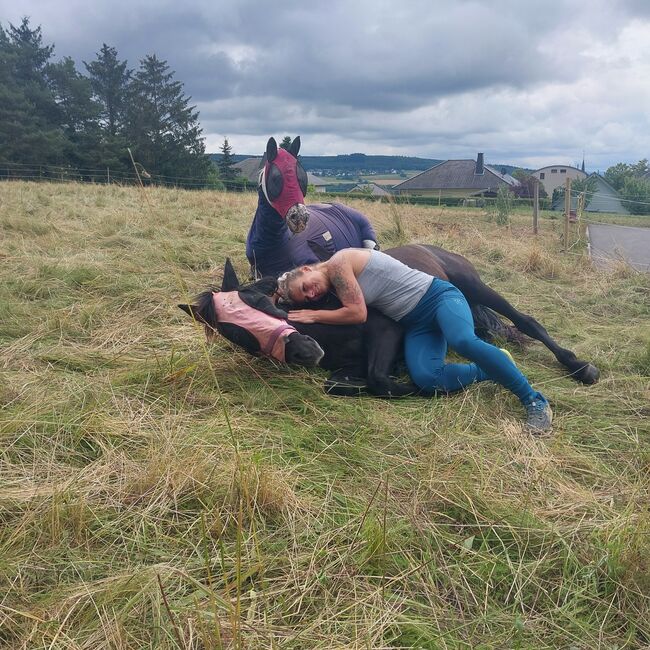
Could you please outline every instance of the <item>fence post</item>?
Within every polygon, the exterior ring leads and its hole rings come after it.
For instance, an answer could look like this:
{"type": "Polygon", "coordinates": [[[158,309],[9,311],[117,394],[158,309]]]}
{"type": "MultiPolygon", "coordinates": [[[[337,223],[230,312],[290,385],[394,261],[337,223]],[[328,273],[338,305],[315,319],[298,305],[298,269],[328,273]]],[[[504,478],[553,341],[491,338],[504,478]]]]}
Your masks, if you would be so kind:
{"type": "Polygon", "coordinates": [[[582,214],[584,210],[586,201],[586,191],[583,191],[580,195],[578,200],[578,204],[576,213],[577,217],[577,236],[578,240],[582,240],[582,214]]]}
{"type": "Polygon", "coordinates": [[[568,241],[569,231],[569,224],[571,201],[571,178],[567,176],[565,187],[565,202],[564,235],[564,252],[568,251],[569,247],[568,241]]]}
{"type": "Polygon", "coordinates": [[[534,191],[533,214],[533,232],[536,236],[538,233],[538,227],[539,205],[539,183],[540,181],[536,179],[534,183],[534,191]]]}

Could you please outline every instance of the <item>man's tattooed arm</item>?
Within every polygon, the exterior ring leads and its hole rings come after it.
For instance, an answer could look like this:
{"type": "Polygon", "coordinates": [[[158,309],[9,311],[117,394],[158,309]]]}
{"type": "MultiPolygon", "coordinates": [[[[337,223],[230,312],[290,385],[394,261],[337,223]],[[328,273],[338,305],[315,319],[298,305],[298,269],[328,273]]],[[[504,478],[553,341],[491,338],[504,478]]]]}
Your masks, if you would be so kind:
{"type": "Polygon", "coordinates": [[[330,281],[335,292],[345,307],[363,304],[365,303],[361,290],[350,264],[340,259],[330,260],[329,267],[329,273],[330,281]]]}
{"type": "Polygon", "coordinates": [[[297,322],[312,323],[316,322],[328,324],[356,324],[365,322],[367,318],[367,309],[360,286],[357,281],[352,267],[349,261],[344,258],[337,259],[333,257],[328,262],[328,276],[332,287],[343,304],[341,308],[334,310],[298,310],[289,312],[289,319],[297,322]]]}

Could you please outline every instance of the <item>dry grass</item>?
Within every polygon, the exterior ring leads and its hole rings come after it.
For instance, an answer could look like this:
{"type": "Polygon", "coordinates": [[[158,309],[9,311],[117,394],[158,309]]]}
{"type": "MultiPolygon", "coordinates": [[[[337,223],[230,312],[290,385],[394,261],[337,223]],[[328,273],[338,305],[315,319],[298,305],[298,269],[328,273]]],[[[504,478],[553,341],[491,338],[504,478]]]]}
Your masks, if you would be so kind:
{"type": "Polygon", "coordinates": [[[207,349],[201,334],[175,306],[218,279],[226,255],[245,277],[244,240],[256,203],[252,195],[129,188],[13,183],[0,184],[0,346],[0,441],[0,645],[9,648],[542,648],[641,648],[650,645],[650,495],[649,276],[618,269],[614,274],[592,270],[580,245],[561,256],[561,223],[545,215],[538,239],[530,238],[530,215],[515,215],[508,230],[487,221],[481,210],[349,202],[371,216],[384,247],[404,241],[433,242],[469,256],[487,281],[522,309],[534,313],[559,340],[601,367],[602,382],[590,388],[573,383],[540,344],[512,352],[523,369],[551,398],[557,420],[553,439],[535,440],[522,433],[520,406],[499,388],[485,383],[449,399],[392,401],[331,399],[321,392],[322,374],[249,358],[222,341],[207,349]]]}

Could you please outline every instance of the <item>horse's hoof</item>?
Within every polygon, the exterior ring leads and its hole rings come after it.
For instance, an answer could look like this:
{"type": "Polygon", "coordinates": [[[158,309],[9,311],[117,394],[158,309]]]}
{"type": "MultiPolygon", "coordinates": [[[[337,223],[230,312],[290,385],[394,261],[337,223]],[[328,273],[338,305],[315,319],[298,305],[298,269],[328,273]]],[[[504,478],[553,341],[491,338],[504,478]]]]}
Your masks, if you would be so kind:
{"type": "Polygon", "coordinates": [[[585,384],[590,385],[597,383],[599,379],[600,373],[598,369],[593,365],[589,363],[585,363],[585,365],[581,366],[578,370],[573,373],[573,377],[579,381],[585,384]]]}
{"type": "Polygon", "coordinates": [[[333,378],[327,379],[324,384],[324,390],[327,394],[331,395],[347,397],[359,397],[365,393],[367,389],[367,383],[365,380],[358,378],[345,376],[339,379],[333,378]]]}

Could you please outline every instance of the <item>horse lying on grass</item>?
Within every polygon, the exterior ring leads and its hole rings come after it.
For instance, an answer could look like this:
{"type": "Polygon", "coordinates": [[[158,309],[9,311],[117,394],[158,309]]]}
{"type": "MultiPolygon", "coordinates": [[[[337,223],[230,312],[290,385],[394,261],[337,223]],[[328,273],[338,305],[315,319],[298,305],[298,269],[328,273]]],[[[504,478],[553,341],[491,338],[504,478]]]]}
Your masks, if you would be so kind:
{"type": "MultiPolygon", "coordinates": [[[[225,268],[221,291],[203,291],[195,305],[178,305],[188,314],[205,325],[208,336],[216,332],[255,355],[270,356],[279,360],[306,366],[318,365],[333,372],[326,384],[326,390],[336,394],[357,394],[365,388],[373,395],[396,397],[418,392],[414,385],[395,381],[391,376],[402,351],[402,329],[399,324],[369,308],[367,322],[361,325],[335,325],[292,323],[286,320],[286,313],[274,304],[270,297],[277,287],[276,278],[266,278],[242,287],[228,259],[225,268]]],[[[389,255],[414,268],[450,281],[462,291],[472,308],[478,335],[487,338],[496,333],[512,340],[519,333],[541,341],[570,372],[572,377],[586,384],[594,384],[599,378],[599,370],[589,362],[578,359],[573,352],[558,345],[533,317],[519,312],[508,301],[482,282],[474,266],[463,257],[435,246],[423,245],[409,245],[386,250],[389,255]],[[514,328],[505,326],[493,312],[506,317],[514,323],[514,328]]],[[[338,304],[331,301],[323,307],[336,308],[338,304]]]]}
{"type": "MultiPolygon", "coordinates": [[[[211,341],[216,333],[255,356],[267,356],[283,362],[309,367],[319,366],[332,372],[324,388],[332,394],[349,396],[359,394],[367,390],[376,396],[395,397],[417,393],[418,389],[415,385],[395,381],[390,375],[401,348],[402,332],[399,325],[376,310],[369,309],[367,322],[363,324],[334,326],[319,324],[292,323],[287,320],[287,313],[275,305],[271,297],[278,287],[274,277],[263,278],[251,284],[241,285],[229,260],[226,260],[221,291],[207,290],[199,295],[195,305],[178,304],[181,309],[204,325],[207,339],[211,341]]],[[[322,308],[337,308],[339,305],[334,297],[322,308]]]]}

